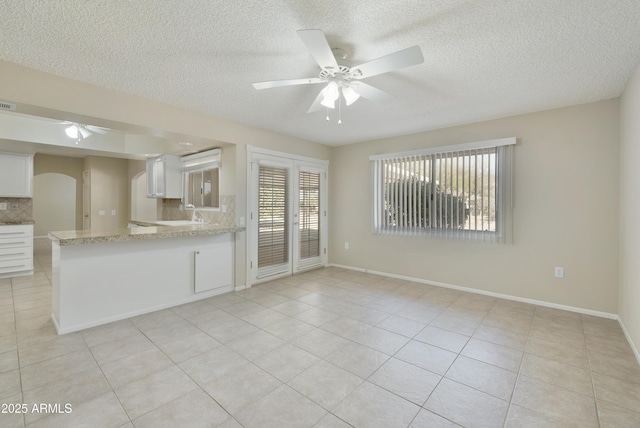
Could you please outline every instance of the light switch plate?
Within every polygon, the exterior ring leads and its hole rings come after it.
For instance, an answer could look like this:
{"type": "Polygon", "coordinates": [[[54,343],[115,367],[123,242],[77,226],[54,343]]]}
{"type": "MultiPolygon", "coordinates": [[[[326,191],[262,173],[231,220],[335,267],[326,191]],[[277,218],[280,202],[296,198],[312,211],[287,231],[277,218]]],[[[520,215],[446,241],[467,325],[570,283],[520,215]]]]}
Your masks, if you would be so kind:
{"type": "Polygon", "coordinates": [[[7,203],[5,202],[1,203],[0,204],[0,210],[7,210],[7,203]]]}

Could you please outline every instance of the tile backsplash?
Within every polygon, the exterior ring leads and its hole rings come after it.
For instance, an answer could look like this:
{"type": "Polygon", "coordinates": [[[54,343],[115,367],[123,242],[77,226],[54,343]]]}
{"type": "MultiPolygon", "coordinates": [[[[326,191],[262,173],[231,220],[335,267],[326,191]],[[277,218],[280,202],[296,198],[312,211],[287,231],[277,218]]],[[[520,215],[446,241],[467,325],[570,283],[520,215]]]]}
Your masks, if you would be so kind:
{"type": "Polygon", "coordinates": [[[28,221],[33,220],[33,200],[30,198],[12,198],[0,197],[0,203],[6,203],[8,209],[4,210],[0,210],[0,222],[9,221],[28,221]]]}
{"type": "MultiPolygon", "coordinates": [[[[216,211],[209,211],[205,210],[201,211],[205,218],[205,222],[213,224],[216,223],[223,226],[235,226],[235,195],[220,195],[220,207],[226,206],[226,213],[223,213],[222,210],[216,211]]],[[[161,220],[190,220],[192,215],[192,210],[182,210],[182,201],[177,199],[162,199],[162,207],[161,220]]]]}

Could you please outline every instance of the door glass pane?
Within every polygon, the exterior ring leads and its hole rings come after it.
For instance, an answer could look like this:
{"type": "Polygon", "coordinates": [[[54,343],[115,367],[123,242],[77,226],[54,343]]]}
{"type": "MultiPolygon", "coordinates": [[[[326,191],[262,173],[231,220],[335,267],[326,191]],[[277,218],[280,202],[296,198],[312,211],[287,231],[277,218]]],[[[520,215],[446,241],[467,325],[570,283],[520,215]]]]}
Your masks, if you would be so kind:
{"type": "Polygon", "coordinates": [[[287,169],[259,166],[259,195],[258,218],[258,268],[289,263],[289,243],[288,190],[287,169]]]}
{"type": "Polygon", "coordinates": [[[305,259],[320,256],[320,174],[312,172],[300,171],[299,177],[299,259],[305,259]]]}

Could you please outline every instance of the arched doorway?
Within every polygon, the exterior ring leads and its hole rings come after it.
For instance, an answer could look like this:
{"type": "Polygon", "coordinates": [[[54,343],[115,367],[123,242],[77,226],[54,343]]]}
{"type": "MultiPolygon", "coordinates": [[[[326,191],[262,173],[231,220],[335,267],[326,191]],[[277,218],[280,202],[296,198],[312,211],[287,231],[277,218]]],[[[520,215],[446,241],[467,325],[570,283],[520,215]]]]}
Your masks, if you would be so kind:
{"type": "Polygon", "coordinates": [[[34,176],[33,213],[33,217],[35,222],[34,229],[34,237],[47,237],[49,231],[60,230],[76,230],[76,179],[64,174],[54,173],[44,173],[34,176]]]}

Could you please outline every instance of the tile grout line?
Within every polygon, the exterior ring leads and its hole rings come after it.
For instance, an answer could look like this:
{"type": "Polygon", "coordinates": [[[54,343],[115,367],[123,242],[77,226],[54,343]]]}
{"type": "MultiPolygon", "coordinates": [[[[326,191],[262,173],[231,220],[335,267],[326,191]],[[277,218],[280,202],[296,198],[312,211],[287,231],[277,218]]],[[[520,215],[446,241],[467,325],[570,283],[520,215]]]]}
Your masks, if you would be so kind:
{"type": "MultiPolygon", "coordinates": [[[[189,373],[185,372],[183,368],[168,355],[143,331],[134,325],[137,329],[161,351],[182,373],[186,376],[205,394],[212,399],[212,401],[218,405],[229,417],[227,420],[232,419],[240,424],[227,409],[205,390],[202,385],[193,378],[189,373]]],[[[222,346],[227,346],[220,342],[207,332],[201,329],[201,328],[179,314],[168,308],[173,313],[217,342],[222,346]]],[[[169,402],[173,402],[194,391],[189,391],[183,395],[172,400],[169,402]]],[[[210,351],[204,351],[190,358],[194,358],[210,351]]],[[[144,414],[147,414],[155,410],[153,409],[144,414]]],[[[169,404],[170,403],[166,403],[162,406],[169,404]]],[[[230,351],[235,352],[231,348],[230,351]]],[[[145,416],[142,415],[138,417],[145,416]]]]}
{"type": "Polygon", "coordinates": [[[587,356],[587,360],[589,368],[589,372],[591,383],[592,390],[593,394],[594,406],[596,414],[596,419],[599,427],[601,427],[600,415],[595,385],[594,374],[592,366],[591,357],[588,346],[587,347],[586,333],[584,329],[584,323],[582,315],[580,319],[581,323],[582,330],[585,340],[585,347],[587,356]]]}
{"type": "MultiPolygon", "coordinates": [[[[109,386],[110,390],[116,398],[121,407],[125,413],[131,424],[133,424],[133,420],[132,420],[130,415],[126,408],[120,399],[113,386],[104,372],[101,366],[95,357],[93,351],[85,339],[84,335],[80,334],[80,338],[81,337],[91,355],[105,380],[109,386]]],[[[107,343],[109,342],[104,342],[107,343]]]]}
{"type": "Polygon", "coordinates": [[[503,425],[504,428],[506,428],[509,417],[512,410],[512,406],[514,405],[513,400],[516,390],[520,381],[522,366],[523,366],[529,341],[531,337],[531,330],[535,317],[538,307],[534,305],[534,309],[527,331],[527,339],[524,346],[521,359],[516,376],[516,378],[509,402],[509,406],[505,415],[505,419],[503,425]]]}
{"type": "MultiPolygon", "coordinates": [[[[18,367],[18,373],[20,384],[20,389],[21,403],[25,404],[24,403],[24,389],[22,381],[22,371],[20,361],[20,353],[18,341],[18,330],[17,313],[15,305],[15,300],[13,278],[10,278],[10,284],[12,300],[13,311],[14,321],[14,328],[16,347],[16,355],[18,367]]],[[[23,413],[22,416],[23,426],[26,427],[26,413],[23,413]]]]}

